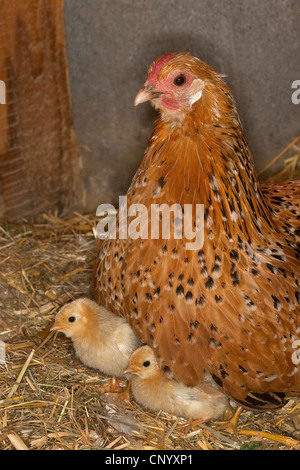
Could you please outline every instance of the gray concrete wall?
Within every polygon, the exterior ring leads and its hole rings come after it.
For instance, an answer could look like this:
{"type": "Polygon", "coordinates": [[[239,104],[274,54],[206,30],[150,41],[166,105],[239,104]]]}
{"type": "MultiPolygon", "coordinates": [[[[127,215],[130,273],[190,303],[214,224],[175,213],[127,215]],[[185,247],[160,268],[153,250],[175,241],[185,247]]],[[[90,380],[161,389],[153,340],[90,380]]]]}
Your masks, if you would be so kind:
{"type": "Polygon", "coordinates": [[[100,203],[117,201],[119,195],[124,194],[141,159],[155,119],[155,113],[148,103],[135,109],[133,105],[134,96],[143,83],[148,66],[161,53],[187,50],[213,66],[217,71],[227,74],[227,82],[234,93],[243,124],[253,153],[257,168],[261,168],[269,161],[294,137],[300,133],[300,106],[293,105],[291,83],[300,78],[300,0],[76,0],[65,0],[65,22],[75,128],[80,146],[81,160],[81,172],[85,190],[84,210],[93,210],[100,203]]]}

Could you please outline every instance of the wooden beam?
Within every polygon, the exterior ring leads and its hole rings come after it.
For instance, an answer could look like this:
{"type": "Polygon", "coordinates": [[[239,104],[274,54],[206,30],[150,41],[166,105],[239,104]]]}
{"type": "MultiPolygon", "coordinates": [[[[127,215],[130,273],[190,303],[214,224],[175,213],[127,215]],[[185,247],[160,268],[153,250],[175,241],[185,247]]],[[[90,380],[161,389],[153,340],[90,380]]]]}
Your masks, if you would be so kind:
{"type": "Polygon", "coordinates": [[[78,162],[77,145],[72,123],[68,72],[65,41],[63,12],[64,0],[0,0],[0,80],[4,83],[5,95],[5,105],[0,98],[0,215],[4,215],[11,219],[17,219],[30,216],[35,217],[44,212],[57,212],[61,214],[70,212],[80,195],[78,184],[78,162]]]}

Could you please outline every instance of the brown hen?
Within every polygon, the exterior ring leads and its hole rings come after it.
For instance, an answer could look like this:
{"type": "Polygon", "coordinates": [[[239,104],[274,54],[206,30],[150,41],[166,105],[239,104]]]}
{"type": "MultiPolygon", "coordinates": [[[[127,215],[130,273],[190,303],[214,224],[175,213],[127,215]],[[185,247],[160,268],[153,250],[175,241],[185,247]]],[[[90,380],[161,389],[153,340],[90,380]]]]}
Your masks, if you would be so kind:
{"type": "Polygon", "coordinates": [[[245,407],[257,410],[280,407],[287,393],[300,394],[300,369],[295,358],[295,341],[300,339],[300,274],[299,251],[300,180],[283,184],[260,186],[232,95],[221,76],[205,63],[187,53],[177,53],[159,57],[150,67],[145,85],[136,98],[136,104],[150,100],[160,114],[143,159],[127,193],[128,207],[133,204],[144,204],[148,209],[153,204],[204,204],[204,243],[201,249],[187,251],[185,235],[180,240],[172,236],[176,218],[171,220],[171,239],[118,239],[106,239],[99,250],[95,278],[95,292],[97,301],[128,320],[137,335],[153,348],[160,367],[168,375],[192,387],[199,383],[204,372],[209,372],[224,392],[245,407]]]}

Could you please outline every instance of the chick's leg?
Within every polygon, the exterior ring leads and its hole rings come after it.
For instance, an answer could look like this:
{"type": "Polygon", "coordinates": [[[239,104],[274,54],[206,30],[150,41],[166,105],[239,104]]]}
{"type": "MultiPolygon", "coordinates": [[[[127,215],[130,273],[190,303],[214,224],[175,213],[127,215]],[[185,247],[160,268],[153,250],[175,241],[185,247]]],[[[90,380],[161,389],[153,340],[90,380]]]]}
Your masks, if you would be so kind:
{"type": "Polygon", "coordinates": [[[130,381],[128,381],[128,383],[125,389],[121,388],[120,381],[115,377],[113,377],[110,382],[110,383],[103,387],[101,387],[101,392],[106,394],[117,398],[117,403],[123,402],[130,403],[130,381]]]}
{"type": "Polygon", "coordinates": [[[123,390],[121,386],[120,382],[116,377],[112,377],[112,378],[108,384],[103,387],[100,387],[100,391],[101,393],[114,394],[121,393],[123,390]]]}
{"type": "Polygon", "coordinates": [[[234,433],[235,434],[237,434],[237,428],[240,416],[243,410],[243,408],[242,406],[238,406],[232,417],[227,421],[220,423],[216,426],[214,427],[218,430],[230,431],[234,433]]]}
{"type": "Polygon", "coordinates": [[[130,395],[131,381],[129,380],[127,385],[125,389],[120,394],[119,392],[117,398],[116,403],[125,402],[126,404],[130,404],[130,395]]]}

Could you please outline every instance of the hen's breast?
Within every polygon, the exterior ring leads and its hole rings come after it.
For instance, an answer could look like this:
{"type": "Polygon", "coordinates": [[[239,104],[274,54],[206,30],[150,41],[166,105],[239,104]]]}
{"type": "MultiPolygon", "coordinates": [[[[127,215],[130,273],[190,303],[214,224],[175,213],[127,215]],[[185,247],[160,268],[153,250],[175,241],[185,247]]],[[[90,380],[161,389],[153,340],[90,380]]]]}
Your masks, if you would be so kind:
{"type": "Polygon", "coordinates": [[[99,252],[95,278],[95,299],[117,314],[125,316],[135,332],[143,341],[153,347],[160,366],[166,374],[192,386],[199,383],[204,371],[211,373],[219,386],[229,395],[244,405],[257,409],[280,406],[285,392],[292,391],[300,392],[300,371],[293,361],[293,344],[300,336],[300,271],[296,240],[297,232],[291,220],[298,222],[295,201],[299,192],[289,184],[282,187],[262,186],[263,196],[257,185],[243,140],[239,154],[230,145],[226,153],[223,145],[210,145],[200,137],[188,135],[179,140],[168,138],[163,145],[159,138],[152,138],[144,159],[127,194],[128,207],[133,204],[143,204],[146,208],[146,221],[150,231],[151,221],[151,205],[156,204],[195,204],[204,204],[204,245],[199,249],[187,250],[186,245],[188,241],[184,234],[177,240],[174,234],[178,228],[176,217],[170,220],[170,237],[165,239],[149,237],[105,240],[99,252]]]}

